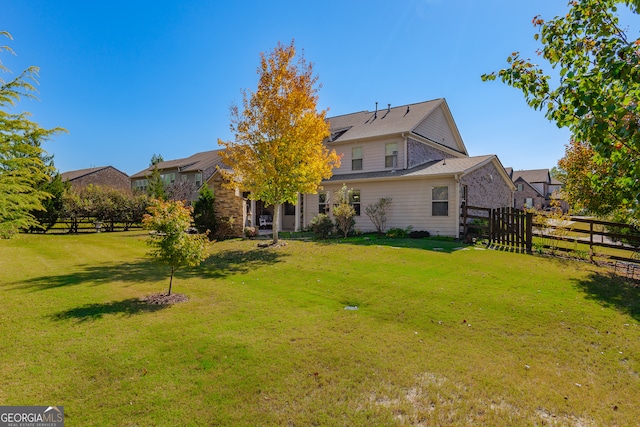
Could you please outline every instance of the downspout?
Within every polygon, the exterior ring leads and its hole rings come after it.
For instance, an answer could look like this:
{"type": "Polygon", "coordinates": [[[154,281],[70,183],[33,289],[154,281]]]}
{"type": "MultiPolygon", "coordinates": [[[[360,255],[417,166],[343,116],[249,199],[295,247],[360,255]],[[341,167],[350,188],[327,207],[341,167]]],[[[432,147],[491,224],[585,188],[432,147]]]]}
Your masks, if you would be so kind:
{"type": "Polygon", "coordinates": [[[403,132],[402,135],[402,137],[404,141],[404,169],[406,170],[408,167],[408,139],[405,132],[403,132]]]}
{"type": "Polygon", "coordinates": [[[456,220],[456,239],[460,239],[460,225],[459,227],[460,219],[460,180],[461,176],[458,175],[460,174],[454,174],[454,178],[456,183],[456,189],[455,193],[456,205],[456,213],[457,211],[456,220]]]}

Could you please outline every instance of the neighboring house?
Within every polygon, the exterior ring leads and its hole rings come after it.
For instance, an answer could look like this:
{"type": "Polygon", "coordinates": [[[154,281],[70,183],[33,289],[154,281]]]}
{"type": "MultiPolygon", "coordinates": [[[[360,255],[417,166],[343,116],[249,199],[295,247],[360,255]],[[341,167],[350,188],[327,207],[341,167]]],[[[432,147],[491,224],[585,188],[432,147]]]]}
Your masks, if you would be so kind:
{"type": "Polygon", "coordinates": [[[190,157],[160,162],[141,171],[136,173],[130,177],[130,186],[133,190],[146,191],[149,177],[156,166],[159,170],[161,179],[163,180],[166,186],[181,187],[185,187],[188,191],[184,195],[184,199],[191,201],[196,200],[198,196],[197,192],[201,187],[216,171],[218,166],[223,166],[222,162],[218,154],[218,150],[213,150],[194,154],[190,157]]]}
{"type": "Polygon", "coordinates": [[[514,171],[512,168],[506,168],[507,172],[511,178],[516,188],[514,195],[513,206],[518,209],[529,208],[534,208],[540,210],[551,208],[553,200],[559,200],[560,206],[565,213],[568,209],[567,204],[561,200],[561,193],[562,183],[556,179],[552,178],[548,169],[525,170],[514,171]]]}
{"type": "MultiPolygon", "coordinates": [[[[307,226],[315,215],[323,211],[331,214],[334,194],[344,185],[354,190],[353,204],[356,209],[355,228],[361,231],[375,231],[375,226],[365,214],[366,206],[376,203],[381,197],[391,197],[392,201],[387,213],[387,227],[406,228],[411,225],[414,230],[427,230],[433,235],[459,237],[460,207],[463,201],[472,206],[487,207],[500,207],[511,206],[515,187],[496,155],[469,156],[447,104],[444,98],[430,101],[370,112],[366,111],[329,118],[331,135],[325,145],[342,155],[342,165],[333,171],[333,177],[321,183],[322,188],[318,194],[308,194],[301,197],[300,225],[307,226]]],[[[283,228],[288,225],[285,211],[283,228]]]]}
{"type": "Polygon", "coordinates": [[[154,166],[150,166],[143,170],[138,172],[130,177],[129,187],[136,191],[147,191],[148,179],[155,166],[159,170],[161,178],[169,190],[174,192],[176,198],[182,199],[191,202],[197,200],[200,188],[205,184],[212,188],[216,198],[215,205],[216,215],[221,216],[234,217],[234,234],[239,235],[243,233],[243,224],[246,222],[240,219],[244,217],[245,201],[238,192],[223,187],[219,168],[226,169],[219,155],[220,150],[212,150],[194,154],[194,155],[184,158],[160,162],[154,166]]]}
{"type": "Polygon", "coordinates": [[[130,190],[130,181],[128,175],[111,166],[104,166],[65,172],[60,174],[62,181],[69,181],[71,185],[77,188],[84,187],[91,185],[95,185],[114,188],[124,190],[130,190]]]}

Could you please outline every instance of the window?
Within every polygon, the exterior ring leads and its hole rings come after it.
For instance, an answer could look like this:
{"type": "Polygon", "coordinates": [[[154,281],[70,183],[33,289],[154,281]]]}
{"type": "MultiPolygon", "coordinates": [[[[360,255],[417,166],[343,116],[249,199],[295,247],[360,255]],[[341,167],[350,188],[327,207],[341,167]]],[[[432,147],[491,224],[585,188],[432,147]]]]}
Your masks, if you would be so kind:
{"type": "Polygon", "coordinates": [[[448,186],[441,186],[439,187],[432,187],[432,216],[448,216],[448,186]]]}
{"type": "Polygon", "coordinates": [[[198,188],[202,185],[202,173],[196,173],[195,176],[195,183],[198,188]]]}
{"type": "Polygon", "coordinates": [[[355,211],[355,216],[360,216],[361,211],[360,206],[361,206],[360,201],[360,190],[353,190],[353,191],[350,198],[350,205],[352,205],[355,211]]]}
{"type": "Polygon", "coordinates": [[[183,182],[187,182],[188,180],[188,176],[183,174],[182,176],[181,174],[181,181],[183,182]]]}
{"type": "Polygon", "coordinates": [[[318,212],[324,214],[328,214],[330,209],[329,202],[329,193],[327,192],[322,192],[318,194],[319,198],[319,207],[318,212]]]}
{"type": "Polygon", "coordinates": [[[523,184],[517,184],[517,191],[523,191],[523,184]]]}
{"type": "Polygon", "coordinates": [[[397,160],[398,154],[397,147],[397,143],[390,143],[385,145],[385,168],[397,168],[397,160]]]}
{"type": "Polygon", "coordinates": [[[148,183],[148,180],[146,179],[138,179],[134,181],[134,190],[146,191],[148,183]]]}
{"type": "Polygon", "coordinates": [[[175,173],[171,173],[167,174],[161,174],[161,179],[164,183],[165,185],[169,185],[175,183],[175,173]]]}
{"type": "Polygon", "coordinates": [[[529,209],[533,207],[533,199],[531,198],[526,198],[525,201],[525,208],[529,208],[529,209]]]}
{"type": "Polygon", "coordinates": [[[362,147],[355,147],[353,148],[352,149],[352,170],[362,170],[363,168],[363,151],[362,147]]]}
{"type": "Polygon", "coordinates": [[[295,215],[295,205],[288,202],[285,202],[284,205],[284,215],[291,216],[295,215]]]}
{"type": "Polygon", "coordinates": [[[468,189],[467,185],[462,185],[461,188],[461,196],[462,202],[467,202],[467,197],[468,189]]]}

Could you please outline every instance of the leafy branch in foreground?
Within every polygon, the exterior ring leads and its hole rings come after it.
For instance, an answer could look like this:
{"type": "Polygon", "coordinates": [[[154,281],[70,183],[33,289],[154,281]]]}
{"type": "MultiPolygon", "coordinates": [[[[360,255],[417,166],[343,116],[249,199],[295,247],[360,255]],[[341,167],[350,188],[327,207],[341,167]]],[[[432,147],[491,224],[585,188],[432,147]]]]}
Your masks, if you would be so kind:
{"type": "MultiPolygon", "coordinates": [[[[569,2],[569,13],[546,21],[538,16],[533,18],[533,25],[539,30],[533,37],[543,45],[537,53],[559,72],[559,83],[553,88],[551,77],[529,59],[522,58],[519,52],[512,53],[507,60],[510,66],[495,73],[482,75],[483,81],[499,78],[505,83],[520,90],[529,106],[537,110],[545,110],[545,116],[559,126],[568,128],[572,134],[572,139],[580,144],[586,144],[593,154],[592,162],[601,172],[588,174],[591,193],[601,194],[607,201],[598,211],[615,210],[633,218],[640,216],[640,38],[635,39],[619,25],[618,5],[626,4],[636,15],[640,10],[640,0],[576,0],[569,2]]],[[[565,165],[561,167],[567,171],[566,180],[583,181],[585,175],[575,174],[565,165]]],[[[580,193],[569,193],[571,203],[584,204],[589,201],[580,193]]],[[[568,146],[566,159],[570,162],[571,150],[576,148],[574,144],[568,146]]]]}

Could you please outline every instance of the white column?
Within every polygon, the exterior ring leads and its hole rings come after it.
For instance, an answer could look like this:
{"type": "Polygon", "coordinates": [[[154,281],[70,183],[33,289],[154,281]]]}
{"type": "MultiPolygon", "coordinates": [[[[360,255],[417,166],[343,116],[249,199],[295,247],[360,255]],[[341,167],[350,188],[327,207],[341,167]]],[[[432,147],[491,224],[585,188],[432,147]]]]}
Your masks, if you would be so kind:
{"type": "Polygon", "coordinates": [[[254,200],[250,200],[251,212],[251,225],[252,227],[256,227],[260,224],[257,224],[256,204],[256,201],[254,200]]]}

